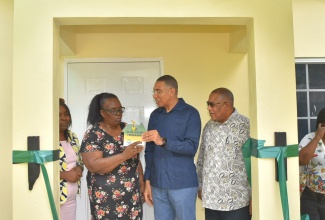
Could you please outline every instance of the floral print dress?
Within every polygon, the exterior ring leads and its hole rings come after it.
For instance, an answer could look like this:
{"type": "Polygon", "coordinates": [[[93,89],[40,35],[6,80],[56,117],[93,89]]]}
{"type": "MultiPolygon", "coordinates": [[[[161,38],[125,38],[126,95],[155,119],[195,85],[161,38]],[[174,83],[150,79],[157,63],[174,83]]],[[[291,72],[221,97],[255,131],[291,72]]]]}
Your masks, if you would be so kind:
{"type": "MultiPolygon", "coordinates": [[[[117,219],[121,219],[125,220],[129,219],[142,220],[142,205],[139,182],[139,172],[138,168],[139,160],[139,155],[138,155],[128,160],[123,162],[113,170],[111,172],[104,174],[99,174],[88,172],[87,177],[88,193],[90,202],[91,214],[91,219],[113,220],[117,219]]],[[[84,136],[81,146],[81,152],[90,152],[103,151],[103,157],[110,157],[122,153],[124,149],[123,142],[123,131],[119,136],[113,137],[107,134],[97,122],[87,130],[84,136]]],[[[121,129],[126,125],[121,122],[121,129]]]]}

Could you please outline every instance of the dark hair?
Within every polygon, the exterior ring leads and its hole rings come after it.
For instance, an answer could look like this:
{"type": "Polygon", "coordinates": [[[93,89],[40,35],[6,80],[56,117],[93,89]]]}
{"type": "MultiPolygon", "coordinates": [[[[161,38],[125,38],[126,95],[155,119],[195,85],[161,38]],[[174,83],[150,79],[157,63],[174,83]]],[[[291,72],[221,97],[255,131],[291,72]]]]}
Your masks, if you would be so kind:
{"type": "MultiPolygon", "coordinates": [[[[65,100],[61,98],[59,100],[59,106],[61,106],[65,108],[70,118],[70,122],[68,127],[71,127],[72,125],[72,119],[70,111],[68,107],[65,103],[65,100]]],[[[67,140],[68,140],[69,135],[68,130],[70,129],[66,129],[64,132],[64,135],[67,140]]]]}
{"type": "Polygon", "coordinates": [[[103,107],[103,105],[106,100],[107,99],[114,98],[118,99],[118,97],[114,94],[104,92],[106,93],[101,93],[94,96],[89,106],[89,110],[87,120],[88,125],[92,124],[93,125],[103,119],[100,113],[100,111],[103,107]]]}
{"type": "Polygon", "coordinates": [[[160,77],[156,80],[156,82],[160,81],[161,82],[165,82],[166,85],[171,87],[175,89],[176,91],[176,95],[178,90],[178,85],[177,81],[173,76],[169,75],[164,75],[160,77]]]}
{"type": "Polygon", "coordinates": [[[316,125],[316,131],[318,128],[319,123],[325,123],[325,108],[324,108],[322,109],[321,109],[319,113],[318,113],[316,125]]]}
{"type": "Polygon", "coordinates": [[[233,106],[234,102],[234,98],[233,94],[229,89],[225,88],[218,88],[214,90],[210,93],[218,94],[223,98],[229,100],[233,106]]]}

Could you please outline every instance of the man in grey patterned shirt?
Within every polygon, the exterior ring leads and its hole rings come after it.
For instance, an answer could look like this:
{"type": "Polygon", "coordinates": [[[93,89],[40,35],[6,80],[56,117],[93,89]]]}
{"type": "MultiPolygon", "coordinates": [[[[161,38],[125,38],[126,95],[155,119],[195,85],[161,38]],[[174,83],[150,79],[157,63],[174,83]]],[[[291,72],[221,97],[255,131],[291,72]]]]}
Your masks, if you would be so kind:
{"type": "Polygon", "coordinates": [[[223,88],[219,88],[212,91],[207,102],[209,112],[211,119],[206,124],[203,131],[197,164],[197,169],[199,184],[198,196],[202,201],[202,205],[205,209],[205,220],[247,220],[251,219],[250,210],[251,190],[248,181],[243,157],[241,148],[250,135],[250,123],[248,118],[238,113],[234,106],[234,98],[232,93],[229,89],[223,88]]]}

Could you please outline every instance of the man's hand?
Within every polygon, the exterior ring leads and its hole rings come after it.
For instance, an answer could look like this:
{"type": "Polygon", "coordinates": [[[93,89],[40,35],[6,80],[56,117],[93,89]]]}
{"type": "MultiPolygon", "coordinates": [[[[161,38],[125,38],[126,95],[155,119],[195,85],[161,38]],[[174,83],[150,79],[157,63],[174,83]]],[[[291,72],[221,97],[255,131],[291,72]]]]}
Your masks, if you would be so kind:
{"type": "Polygon", "coordinates": [[[142,135],[142,140],[146,142],[150,142],[152,141],[157,145],[162,145],[163,143],[162,137],[160,135],[157,130],[149,130],[151,131],[144,132],[142,135]]]}
{"type": "Polygon", "coordinates": [[[198,198],[202,200],[202,190],[198,190],[198,198]]]}
{"type": "Polygon", "coordinates": [[[145,200],[149,205],[153,205],[152,191],[150,183],[149,179],[148,181],[147,179],[145,183],[144,196],[145,200]]]}
{"type": "Polygon", "coordinates": [[[252,198],[250,201],[249,208],[249,212],[252,217],[252,198]]]}

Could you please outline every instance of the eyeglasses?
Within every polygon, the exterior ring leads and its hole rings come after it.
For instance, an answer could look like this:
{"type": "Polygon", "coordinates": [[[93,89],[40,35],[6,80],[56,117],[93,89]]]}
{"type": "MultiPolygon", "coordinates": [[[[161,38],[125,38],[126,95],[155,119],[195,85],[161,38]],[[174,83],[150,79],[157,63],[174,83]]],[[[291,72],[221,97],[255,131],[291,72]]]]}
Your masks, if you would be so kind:
{"type": "Polygon", "coordinates": [[[157,94],[155,95],[160,95],[165,91],[169,90],[167,89],[162,90],[160,89],[154,89],[152,92],[153,95],[157,94]]]}
{"type": "Polygon", "coordinates": [[[212,108],[217,106],[221,104],[228,103],[226,102],[221,102],[215,103],[217,102],[210,102],[208,101],[206,102],[208,107],[211,106],[209,107],[213,107],[212,108]]]}
{"type": "Polygon", "coordinates": [[[105,109],[100,109],[106,111],[113,115],[122,114],[124,113],[125,109],[125,107],[121,107],[121,108],[105,109]]]}

